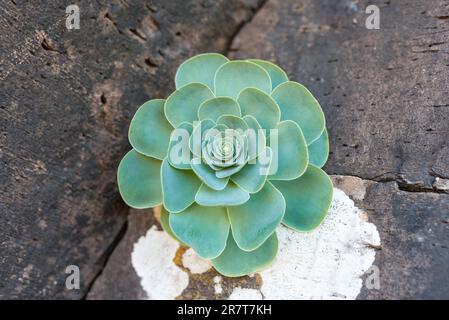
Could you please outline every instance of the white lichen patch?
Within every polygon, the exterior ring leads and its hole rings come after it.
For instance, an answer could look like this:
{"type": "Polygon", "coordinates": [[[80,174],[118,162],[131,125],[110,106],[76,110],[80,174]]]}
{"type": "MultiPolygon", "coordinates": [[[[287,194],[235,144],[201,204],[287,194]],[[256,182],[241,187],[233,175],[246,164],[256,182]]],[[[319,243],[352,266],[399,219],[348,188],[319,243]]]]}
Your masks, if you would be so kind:
{"type": "Polygon", "coordinates": [[[299,233],[285,227],[278,228],[279,250],[275,263],[268,269],[260,273],[263,283],[261,291],[266,299],[355,299],[362,288],[362,276],[370,267],[373,263],[375,258],[375,250],[371,247],[380,245],[380,238],[375,226],[364,219],[364,214],[344,192],[335,188],[333,202],[328,215],[323,224],[312,232],[306,233],[299,233]]]}
{"type": "Polygon", "coordinates": [[[209,261],[203,259],[198,256],[193,249],[190,248],[183,254],[182,261],[183,266],[187,268],[192,273],[199,274],[203,273],[207,271],[211,268],[211,263],[210,265],[209,261]]]}
{"type": "Polygon", "coordinates": [[[149,299],[173,299],[182,293],[187,286],[189,281],[187,273],[181,270],[173,261],[178,248],[179,244],[163,231],[158,231],[156,226],[152,226],[148,231],[145,236],[143,236],[134,244],[134,248],[131,257],[134,269],[141,279],[141,285],[147,294],[149,299]]]}
{"type": "Polygon", "coordinates": [[[221,283],[222,279],[221,276],[216,276],[213,278],[214,286],[214,293],[217,294],[222,294],[223,290],[221,283]]]}
{"type": "Polygon", "coordinates": [[[246,288],[237,287],[233,289],[233,291],[229,297],[228,300],[260,300],[262,299],[262,295],[260,291],[256,289],[246,288]]]}
{"type": "MultiPolygon", "coordinates": [[[[334,198],[328,215],[321,226],[309,233],[300,233],[282,226],[277,229],[279,244],[279,253],[273,265],[259,273],[262,285],[260,289],[250,289],[236,283],[229,298],[232,299],[355,299],[362,289],[364,273],[368,271],[375,259],[375,247],[380,246],[380,239],[376,227],[367,221],[367,214],[355,206],[353,201],[341,190],[334,188],[334,198]]],[[[141,282],[150,299],[172,299],[180,295],[189,283],[188,272],[182,270],[172,261],[179,247],[177,242],[163,232],[159,231],[153,226],[135,245],[132,255],[132,263],[137,273],[142,278],[141,282]]],[[[182,255],[182,264],[192,273],[202,273],[210,269],[210,264],[200,259],[190,248],[182,255]]],[[[215,294],[221,294],[223,278],[217,275],[210,284],[215,294]]]]}

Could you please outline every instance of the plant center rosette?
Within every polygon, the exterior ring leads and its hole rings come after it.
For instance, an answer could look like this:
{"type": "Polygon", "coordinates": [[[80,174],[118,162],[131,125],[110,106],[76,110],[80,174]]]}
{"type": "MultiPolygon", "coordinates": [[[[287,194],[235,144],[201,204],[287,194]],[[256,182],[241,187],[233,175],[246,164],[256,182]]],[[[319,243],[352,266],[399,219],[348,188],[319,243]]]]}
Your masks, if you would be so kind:
{"type": "Polygon", "coordinates": [[[118,168],[118,186],[123,199],[130,206],[136,208],[149,208],[162,204],[161,224],[165,231],[184,245],[192,247],[200,257],[210,260],[216,270],[226,276],[240,276],[250,274],[269,266],[276,256],[278,245],[276,230],[280,223],[301,232],[311,231],[323,221],[331,204],[333,187],[328,176],[321,168],[328,159],[329,145],[324,115],[318,102],[303,85],[289,80],[285,72],[273,63],[261,60],[244,60],[231,61],[219,54],[210,53],[198,55],[186,61],[178,68],[175,79],[176,89],[166,100],[158,99],[147,101],[137,111],[130,124],[129,139],[133,149],[124,156],[118,168]]]}

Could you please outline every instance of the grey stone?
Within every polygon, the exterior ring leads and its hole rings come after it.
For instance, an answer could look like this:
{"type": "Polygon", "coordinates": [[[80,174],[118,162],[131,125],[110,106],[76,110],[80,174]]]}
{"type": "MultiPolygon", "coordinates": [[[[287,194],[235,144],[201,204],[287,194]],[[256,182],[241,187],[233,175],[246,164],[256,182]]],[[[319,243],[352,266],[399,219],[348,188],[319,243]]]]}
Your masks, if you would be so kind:
{"type": "Polygon", "coordinates": [[[87,299],[93,300],[140,299],[146,299],[147,297],[140,284],[140,279],[132,266],[131,255],[134,243],[137,242],[140,237],[145,235],[148,230],[156,221],[151,210],[137,210],[133,209],[128,216],[126,232],[109,258],[103,270],[94,283],[88,294],[87,299]]]}
{"type": "Polygon", "coordinates": [[[360,299],[398,298],[449,298],[449,287],[446,280],[449,276],[449,241],[448,230],[449,198],[440,182],[449,177],[448,151],[449,147],[449,112],[448,103],[449,55],[448,10],[446,2],[421,0],[397,1],[270,0],[240,32],[231,46],[234,58],[255,57],[274,61],[286,70],[290,78],[306,85],[319,100],[325,113],[330,136],[331,153],[325,169],[329,174],[358,176],[369,185],[363,200],[356,203],[365,208],[381,234],[382,248],[377,252],[375,264],[380,268],[381,290],[363,290],[360,299]],[[369,3],[380,7],[380,30],[365,29],[365,9],[369,3]]]}
{"type": "Polygon", "coordinates": [[[330,134],[331,154],[326,169],[332,174],[353,175],[368,179],[379,180],[397,179],[431,189],[435,174],[444,177],[449,177],[449,162],[447,158],[449,143],[449,109],[448,105],[449,47],[448,21],[438,17],[447,16],[448,10],[444,1],[345,1],[321,0],[287,1],[273,0],[267,2],[250,23],[245,26],[232,44],[233,56],[239,58],[257,57],[274,61],[284,68],[292,79],[305,84],[315,95],[324,109],[330,134]],[[380,30],[365,29],[365,9],[368,4],[377,4],[380,9],[380,30]]]}
{"type": "Polygon", "coordinates": [[[80,30],[67,30],[65,26],[67,1],[50,1],[44,5],[34,2],[16,0],[3,2],[0,17],[0,168],[0,299],[17,298],[84,298],[125,228],[128,209],[121,200],[116,187],[116,170],[120,159],[130,147],[127,141],[128,124],[136,109],[150,98],[165,98],[174,88],[173,77],[179,63],[189,56],[205,51],[226,52],[231,39],[243,22],[249,19],[261,1],[236,0],[202,1],[77,1],[80,11],[80,30]],[[65,286],[65,270],[68,265],[78,265],[81,271],[81,290],[67,290],[65,286]]]}
{"type": "Polygon", "coordinates": [[[368,189],[365,197],[364,206],[368,213],[370,221],[377,226],[382,242],[382,247],[377,252],[374,264],[379,268],[380,290],[370,290],[364,285],[359,299],[449,299],[449,287],[447,283],[449,255],[449,195],[432,193],[408,192],[400,191],[394,182],[372,184],[368,189]]]}

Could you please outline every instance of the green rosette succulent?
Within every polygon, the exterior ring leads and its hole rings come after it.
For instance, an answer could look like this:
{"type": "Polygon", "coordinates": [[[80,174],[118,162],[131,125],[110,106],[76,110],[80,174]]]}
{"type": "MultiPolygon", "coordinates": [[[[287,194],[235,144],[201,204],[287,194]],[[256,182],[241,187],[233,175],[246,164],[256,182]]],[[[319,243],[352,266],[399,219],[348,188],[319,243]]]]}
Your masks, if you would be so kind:
{"type": "Polygon", "coordinates": [[[333,188],[331,180],[321,168],[327,160],[329,147],[324,114],[317,100],[303,85],[289,80],[285,72],[273,63],[256,59],[231,61],[222,55],[214,53],[196,55],[180,65],[175,76],[176,89],[166,100],[158,99],[147,101],[137,111],[130,124],[129,141],[133,149],[124,156],[118,168],[118,186],[123,199],[130,206],[136,208],[149,208],[162,204],[161,224],[165,231],[183,244],[192,247],[200,257],[210,260],[216,270],[226,276],[241,276],[253,273],[270,265],[277,254],[278,244],[275,230],[281,224],[301,232],[311,231],[323,221],[331,204],[333,188]]]}

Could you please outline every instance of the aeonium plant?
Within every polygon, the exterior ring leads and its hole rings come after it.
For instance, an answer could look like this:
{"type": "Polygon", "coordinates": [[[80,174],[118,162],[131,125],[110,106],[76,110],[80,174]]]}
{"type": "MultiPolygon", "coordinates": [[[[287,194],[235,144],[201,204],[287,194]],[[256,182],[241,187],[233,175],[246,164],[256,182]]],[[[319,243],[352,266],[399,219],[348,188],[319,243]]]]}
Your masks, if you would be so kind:
{"type": "Polygon", "coordinates": [[[323,221],[330,206],[333,189],[331,180],[321,168],[327,160],[329,147],[324,114],[317,100],[303,85],[289,80],[285,72],[273,63],[260,60],[243,60],[231,61],[220,54],[210,53],[195,56],[180,64],[175,77],[176,90],[165,100],[155,99],[144,103],[137,111],[130,124],[129,141],[133,149],[124,156],[118,168],[118,186],[124,201],[133,208],[149,208],[162,204],[161,223],[165,231],[181,243],[194,249],[199,256],[210,261],[216,270],[226,276],[240,276],[250,274],[269,266],[275,258],[278,248],[276,229],[280,224],[301,232],[311,231],[323,221]]]}

